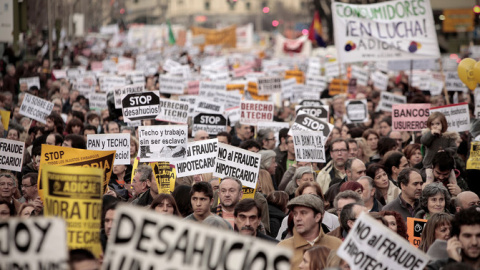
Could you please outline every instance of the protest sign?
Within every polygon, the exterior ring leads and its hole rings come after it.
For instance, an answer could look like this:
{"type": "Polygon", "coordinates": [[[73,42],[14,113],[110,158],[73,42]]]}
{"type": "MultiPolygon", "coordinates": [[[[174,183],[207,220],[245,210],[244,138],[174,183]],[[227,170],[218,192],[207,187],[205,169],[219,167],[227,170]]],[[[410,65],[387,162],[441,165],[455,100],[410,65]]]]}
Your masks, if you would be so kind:
{"type": "Polygon", "coordinates": [[[223,230],[197,222],[190,222],[171,215],[159,215],[153,211],[126,205],[116,210],[112,232],[108,240],[107,249],[105,253],[102,269],[122,269],[126,265],[130,266],[134,265],[140,269],[158,270],[163,269],[230,269],[234,270],[247,269],[285,270],[290,268],[290,258],[292,251],[255,237],[247,237],[231,231],[223,230]]]}
{"type": "Polygon", "coordinates": [[[282,80],[281,84],[282,92],[282,98],[287,99],[291,98],[292,96],[293,86],[297,84],[297,82],[294,77],[286,80],[282,80]]]}
{"type": "Polygon", "coordinates": [[[392,109],[392,129],[396,131],[420,131],[423,129],[427,128],[427,121],[430,114],[430,104],[393,104],[392,109]]]}
{"type": "MultiPolygon", "coordinates": [[[[474,102],[475,106],[474,115],[475,118],[480,119],[480,88],[476,88],[474,92],[474,102]]],[[[1,110],[0,112],[1,114],[1,110]]]]}
{"type": "Polygon", "coordinates": [[[310,106],[317,107],[322,106],[324,105],[322,101],[320,100],[310,100],[304,99],[306,100],[301,100],[301,103],[300,101],[299,105],[306,106],[310,106]]]}
{"type": "Polygon", "coordinates": [[[445,87],[447,91],[454,92],[468,92],[468,88],[467,87],[460,79],[457,71],[448,71],[450,72],[445,72],[445,87]]]}
{"type": "Polygon", "coordinates": [[[11,170],[19,172],[23,171],[22,170],[23,161],[25,146],[24,142],[7,139],[0,138],[0,169],[11,170]]]}
{"type": "Polygon", "coordinates": [[[115,76],[103,76],[99,78],[100,90],[107,93],[111,91],[114,91],[116,88],[121,87],[126,85],[126,79],[125,77],[115,76]]]}
{"type": "Polygon", "coordinates": [[[367,86],[369,78],[369,74],[368,70],[364,69],[363,67],[352,65],[351,68],[351,74],[352,78],[356,78],[357,79],[357,83],[358,85],[367,86]]]}
{"type": "Polygon", "coordinates": [[[199,84],[199,93],[203,93],[201,92],[205,90],[220,91],[226,91],[226,83],[224,82],[219,82],[205,81],[201,81],[199,84]]]}
{"type": "Polygon", "coordinates": [[[184,158],[186,153],[188,126],[186,125],[172,125],[170,126],[140,126],[139,129],[140,160],[143,162],[169,161],[178,160],[184,158]]]}
{"type": "Polygon", "coordinates": [[[114,165],[130,165],[130,134],[124,133],[117,134],[87,134],[87,150],[109,150],[116,151],[114,161],[114,165]]]}
{"type": "Polygon", "coordinates": [[[241,110],[240,123],[245,124],[252,125],[256,125],[258,122],[273,121],[274,110],[274,106],[273,102],[249,101],[241,101],[241,110]]]}
{"type": "Polygon", "coordinates": [[[367,101],[366,99],[363,99],[359,100],[346,100],[345,103],[345,108],[344,121],[347,123],[363,123],[368,121],[369,116],[368,111],[367,101]]]}
{"type": "Polygon", "coordinates": [[[397,0],[365,5],[349,4],[340,2],[332,2],[333,20],[336,47],[339,59],[343,63],[371,61],[417,59],[434,59],[440,56],[434,20],[430,1],[420,1],[413,9],[408,2],[397,0]]]}
{"type": "Polygon", "coordinates": [[[227,130],[227,120],[223,114],[218,114],[198,113],[193,119],[192,136],[194,137],[197,131],[202,130],[206,131],[210,135],[216,136],[219,132],[223,132],[227,130]]]}
{"type": "Polygon", "coordinates": [[[282,79],[281,77],[260,77],[262,78],[258,78],[258,95],[270,95],[276,93],[278,93],[282,91],[281,83],[282,79]]]}
{"type": "Polygon", "coordinates": [[[95,86],[85,82],[77,82],[74,87],[78,90],[79,94],[84,96],[87,98],[89,98],[91,93],[94,93],[95,91],[95,86]]]}
{"type": "Polygon", "coordinates": [[[405,104],[406,102],[406,96],[395,95],[395,94],[383,91],[380,94],[380,101],[376,109],[376,111],[378,111],[382,110],[387,112],[391,112],[393,104],[405,104]]]}
{"type": "Polygon", "coordinates": [[[468,170],[480,170],[480,142],[471,142],[471,146],[470,155],[467,161],[466,168],[468,170]]]}
{"type": "MultiPolygon", "coordinates": [[[[53,103],[40,98],[30,94],[26,93],[23,100],[22,104],[21,104],[19,113],[25,116],[42,123],[45,124],[47,116],[52,112],[54,104],[53,103]]],[[[9,127],[4,127],[7,128],[9,127]]]]}
{"type": "Polygon", "coordinates": [[[232,75],[236,78],[242,77],[249,73],[255,72],[252,66],[250,65],[243,65],[245,66],[240,66],[236,68],[233,69],[234,75],[232,75]]]}
{"type": "Polygon", "coordinates": [[[223,104],[219,104],[211,99],[197,97],[195,101],[194,109],[194,113],[195,112],[214,113],[223,114],[224,108],[223,104]]]}
{"type": "Polygon", "coordinates": [[[366,213],[362,213],[355,222],[353,227],[337,251],[337,255],[346,261],[352,270],[381,269],[388,269],[397,270],[406,269],[417,270],[424,269],[429,261],[429,256],[412,246],[403,238],[398,235],[366,213]]]}
{"type": "MultiPolygon", "coordinates": [[[[45,165],[62,165],[100,168],[104,170],[104,179],[109,180],[112,172],[113,164],[115,157],[115,151],[104,151],[88,150],[56,146],[43,144],[40,162],[39,175],[39,195],[42,197],[44,187],[41,179],[42,175],[42,167],[45,165]]],[[[102,186],[103,193],[109,183],[105,181],[102,186]]]]}
{"type": "Polygon", "coordinates": [[[215,93],[215,97],[214,99],[215,101],[221,103],[219,104],[224,104],[224,108],[226,109],[234,107],[239,107],[243,96],[238,90],[234,90],[236,91],[224,91],[222,92],[218,91],[215,93]]]}
{"type": "Polygon", "coordinates": [[[142,92],[146,89],[145,88],[144,84],[131,84],[133,85],[128,85],[120,87],[114,89],[115,108],[118,109],[122,108],[122,97],[127,94],[134,93],[138,93],[142,92]]]}
{"type": "Polygon", "coordinates": [[[386,91],[388,86],[388,79],[389,81],[388,75],[385,74],[380,71],[376,71],[372,73],[371,73],[370,77],[373,82],[374,87],[381,91],[386,91]]]}
{"type": "Polygon", "coordinates": [[[223,178],[228,176],[236,178],[240,180],[244,186],[255,189],[259,171],[261,155],[256,153],[222,143],[218,143],[218,152],[215,170],[212,176],[223,178]]]}
{"type": "Polygon", "coordinates": [[[330,133],[333,128],[333,125],[323,120],[307,114],[303,113],[299,113],[296,117],[294,122],[290,129],[289,134],[293,136],[292,132],[297,131],[319,131],[323,132],[323,137],[328,137],[330,133]]]}
{"type": "Polygon", "coordinates": [[[158,92],[143,92],[139,93],[132,93],[123,95],[122,100],[122,111],[125,122],[129,122],[137,120],[154,119],[160,112],[160,97],[158,92]]]}
{"type": "Polygon", "coordinates": [[[2,258],[0,261],[0,269],[27,269],[31,270],[52,269],[65,270],[69,269],[68,262],[68,250],[66,236],[66,225],[65,221],[57,217],[32,217],[27,219],[19,217],[14,219],[13,217],[5,220],[0,220],[0,239],[2,239],[2,258]]]}
{"type": "Polygon", "coordinates": [[[436,66],[435,59],[423,59],[419,60],[406,60],[388,61],[388,70],[392,71],[413,70],[432,70],[436,69],[436,66]]]}
{"type": "Polygon", "coordinates": [[[312,75],[320,75],[322,66],[321,59],[318,57],[309,57],[308,59],[307,74],[306,74],[307,76],[312,75]]]}
{"type": "Polygon", "coordinates": [[[204,45],[221,45],[225,48],[236,48],[236,26],[234,25],[230,26],[220,29],[211,29],[199,27],[191,27],[192,35],[194,36],[201,35],[205,35],[205,41],[204,45]]]}
{"type": "Polygon", "coordinates": [[[11,112],[10,111],[0,110],[0,120],[5,130],[7,130],[9,126],[10,116],[11,112]]]}
{"type": "Polygon", "coordinates": [[[19,81],[19,85],[25,84],[27,85],[27,89],[29,89],[33,86],[35,86],[39,89],[38,90],[41,88],[40,85],[40,81],[39,77],[31,77],[27,78],[20,78],[19,81]]]}
{"type": "Polygon", "coordinates": [[[173,191],[175,186],[176,172],[175,166],[169,162],[161,161],[163,162],[155,162],[149,163],[155,176],[156,182],[158,189],[158,193],[171,194],[173,191]]]}
{"type": "Polygon", "coordinates": [[[440,95],[441,95],[444,88],[445,84],[443,80],[439,80],[434,78],[430,78],[429,85],[429,89],[431,96],[440,95]]]}
{"type": "Polygon", "coordinates": [[[320,92],[326,89],[327,83],[327,79],[325,76],[315,75],[307,75],[306,78],[306,85],[311,86],[317,91],[320,92]]]}
{"type": "Polygon", "coordinates": [[[184,92],[185,84],[185,80],[184,78],[170,75],[160,75],[159,84],[160,82],[160,93],[173,94],[183,94],[184,92]]]}
{"type": "Polygon", "coordinates": [[[66,70],[58,69],[54,69],[53,68],[52,73],[56,80],[58,80],[62,79],[67,78],[67,75],[66,70]]]}
{"type": "Polygon", "coordinates": [[[186,159],[176,162],[175,166],[177,170],[177,177],[182,177],[206,173],[213,173],[215,170],[215,161],[218,154],[218,139],[212,139],[208,140],[205,140],[193,142],[189,142],[187,146],[186,155],[186,159]]]}
{"type": "Polygon", "coordinates": [[[89,103],[90,109],[99,111],[104,110],[108,108],[107,103],[107,94],[105,93],[91,93],[89,97],[89,103]]]}
{"type": "Polygon", "coordinates": [[[467,131],[470,129],[470,116],[469,112],[468,103],[461,103],[436,107],[430,108],[430,114],[434,112],[440,112],[444,114],[446,118],[448,125],[448,131],[454,131],[458,132],[467,131]]]}
{"type": "Polygon", "coordinates": [[[235,124],[236,123],[240,121],[240,108],[231,108],[225,111],[225,115],[230,121],[230,126],[234,126],[235,124]]]}
{"type": "Polygon", "coordinates": [[[325,63],[325,75],[327,78],[331,78],[340,76],[344,74],[346,74],[346,69],[344,64],[341,64],[336,61],[330,61],[325,63]]]}
{"type": "Polygon", "coordinates": [[[288,70],[284,72],[286,73],[285,74],[284,79],[287,80],[291,78],[297,79],[296,80],[299,85],[300,84],[304,84],[305,80],[305,77],[303,71],[299,70],[288,70]]]}
{"type": "Polygon", "coordinates": [[[195,81],[191,81],[187,82],[187,93],[190,95],[198,95],[199,93],[199,91],[200,81],[196,80],[195,81]]]}
{"type": "Polygon", "coordinates": [[[329,92],[328,92],[330,96],[332,96],[340,94],[344,94],[346,93],[348,88],[349,82],[348,80],[340,79],[332,79],[330,83],[328,88],[329,92]]]}
{"type": "Polygon", "coordinates": [[[102,253],[102,249],[100,241],[100,233],[102,218],[102,184],[104,181],[104,171],[99,168],[73,167],[68,166],[44,165],[42,169],[42,175],[43,183],[45,188],[44,211],[44,216],[58,216],[63,218],[67,223],[67,242],[69,249],[77,249],[81,248],[89,250],[98,258],[102,253]]]}
{"type": "Polygon", "coordinates": [[[189,107],[189,103],[187,102],[168,99],[161,99],[160,102],[160,109],[161,109],[160,113],[156,116],[156,120],[169,122],[181,124],[187,124],[188,118],[189,107]]]}
{"type": "Polygon", "coordinates": [[[296,114],[303,112],[310,115],[320,119],[324,119],[324,120],[328,121],[329,115],[329,110],[328,105],[313,106],[309,106],[297,105],[295,108],[296,114]]]}
{"type": "Polygon", "coordinates": [[[417,218],[407,217],[407,231],[408,239],[409,243],[417,248],[418,248],[421,242],[421,236],[422,234],[427,221],[426,219],[421,219],[417,218]]]}
{"type": "Polygon", "coordinates": [[[324,137],[322,132],[314,131],[292,131],[295,151],[295,160],[302,162],[326,162],[325,153],[325,145],[326,137],[324,137]]]}
{"type": "Polygon", "coordinates": [[[277,138],[276,143],[276,147],[280,143],[279,132],[281,129],[285,128],[289,129],[290,125],[288,122],[277,122],[274,121],[270,122],[258,122],[257,125],[257,132],[261,130],[267,129],[271,129],[274,133],[275,138],[277,138]]]}

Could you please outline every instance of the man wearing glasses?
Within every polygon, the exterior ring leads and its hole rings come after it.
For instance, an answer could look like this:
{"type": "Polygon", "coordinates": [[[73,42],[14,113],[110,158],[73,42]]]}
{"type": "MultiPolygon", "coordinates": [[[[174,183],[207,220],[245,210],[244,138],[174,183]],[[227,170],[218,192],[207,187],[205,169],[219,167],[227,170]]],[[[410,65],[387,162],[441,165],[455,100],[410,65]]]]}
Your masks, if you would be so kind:
{"type": "Polygon", "coordinates": [[[6,173],[2,173],[1,175],[0,173],[0,200],[3,201],[10,203],[14,205],[17,213],[21,205],[21,203],[15,199],[13,197],[14,192],[17,187],[16,186],[16,181],[15,177],[11,174],[6,173]]]}
{"type": "Polygon", "coordinates": [[[244,199],[236,204],[234,211],[234,230],[238,232],[242,235],[247,235],[270,241],[277,243],[278,241],[275,239],[258,231],[261,219],[261,208],[258,204],[254,199],[244,199]]]}
{"type": "Polygon", "coordinates": [[[22,177],[22,188],[21,186],[23,196],[20,200],[20,202],[30,203],[34,203],[34,201],[38,196],[38,191],[37,184],[38,174],[36,173],[28,173],[22,177]]]}
{"type": "Polygon", "coordinates": [[[332,158],[320,172],[317,177],[316,181],[320,184],[323,192],[325,193],[331,185],[340,182],[344,179],[346,175],[345,170],[345,162],[347,161],[349,149],[348,144],[344,139],[339,138],[332,141],[329,146],[331,158],[332,158]]]}

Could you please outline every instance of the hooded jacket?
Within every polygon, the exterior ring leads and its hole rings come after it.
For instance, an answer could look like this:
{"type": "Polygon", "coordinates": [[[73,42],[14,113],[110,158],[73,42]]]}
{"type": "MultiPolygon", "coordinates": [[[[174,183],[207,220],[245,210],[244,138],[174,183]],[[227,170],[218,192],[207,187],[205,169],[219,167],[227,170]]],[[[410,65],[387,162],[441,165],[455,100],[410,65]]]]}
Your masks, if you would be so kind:
{"type": "Polygon", "coordinates": [[[423,160],[423,164],[425,168],[431,167],[434,155],[440,150],[444,150],[453,156],[454,156],[457,150],[456,140],[459,138],[459,134],[456,132],[451,132],[447,131],[443,133],[439,136],[433,135],[429,129],[423,129],[422,132],[421,143],[426,147],[425,155],[423,160]]]}

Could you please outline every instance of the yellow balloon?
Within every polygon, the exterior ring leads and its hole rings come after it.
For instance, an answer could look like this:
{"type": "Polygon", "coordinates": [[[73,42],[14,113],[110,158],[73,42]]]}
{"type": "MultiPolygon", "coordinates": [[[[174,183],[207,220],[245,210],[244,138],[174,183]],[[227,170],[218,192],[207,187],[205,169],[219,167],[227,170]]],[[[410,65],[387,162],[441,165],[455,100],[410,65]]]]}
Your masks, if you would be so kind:
{"type": "Polygon", "coordinates": [[[457,71],[460,79],[470,90],[474,90],[475,89],[477,85],[477,81],[474,77],[474,66],[477,62],[473,59],[469,58],[464,58],[459,64],[457,68],[457,71]]]}

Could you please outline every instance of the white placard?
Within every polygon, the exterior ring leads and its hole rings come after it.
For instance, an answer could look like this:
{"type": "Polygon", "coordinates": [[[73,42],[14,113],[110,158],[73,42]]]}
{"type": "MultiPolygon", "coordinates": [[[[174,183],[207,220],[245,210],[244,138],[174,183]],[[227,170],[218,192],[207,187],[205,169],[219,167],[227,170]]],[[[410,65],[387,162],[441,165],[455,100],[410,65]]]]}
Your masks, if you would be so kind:
{"type": "Polygon", "coordinates": [[[387,112],[391,112],[392,110],[392,105],[395,104],[405,104],[407,99],[406,96],[402,96],[387,92],[383,91],[382,91],[380,95],[380,101],[376,109],[378,111],[382,110],[387,112]]]}
{"type": "Polygon", "coordinates": [[[166,99],[160,99],[160,113],[156,116],[156,120],[169,122],[181,124],[187,124],[188,120],[189,104],[188,102],[174,100],[166,99]]]}
{"type": "Polygon", "coordinates": [[[105,93],[91,93],[89,97],[89,105],[92,110],[96,110],[100,111],[108,108],[107,101],[107,94],[105,93]]]}
{"type": "Polygon", "coordinates": [[[282,92],[282,88],[281,84],[282,78],[280,77],[260,77],[262,78],[258,78],[258,83],[257,81],[258,89],[258,95],[269,95],[282,92]]]}
{"type": "Polygon", "coordinates": [[[296,105],[295,108],[296,114],[303,113],[305,113],[328,122],[329,116],[329,106],[327,105],[314,106],[300,105],[296,105]]]}
{"type": "Polygon", "coordinates": [[[293,94],[293,86],[297,84],[297,82],[295,78],[291,78],[287,80],[282,80],[281,84],[282,90],[282,98],[287,99],[291,98],[293,94]]]}
{"type": "Polygon", "coordinates": [[[429,80],[430,85],[429,89],[431,96],[440,95],[441,95],[444,87],[444,82],[441,80],[436,79],[434,78],[430,78],[430,82],[429,80]]]}
{"type": "Polygon", "coordinates": [[[351,67],[351,74],[352,78],[356,78],[357,80],[357,85],[367,86],[369,77],[369,71],[364,68],[359,66],[353,65],[351,67]]]}
{"type": "Polygon", "coordinates": [[[307,75],[306,78],[306,85],[313,87],[316,91],[321,92],[327,87],[327,79],[325,76],[315,75],[307,75]]]}
{"type": "Polygon", "coordinates": [[[20,172],[22,171],[23,159],[24,155],[25,143],[23,142],[7,139],[0,138],[0,169],[11,170],[15,171],[20,172]]]}
{"type": "Polygon", "coordinates": [[[130,133],[121,133],[117,134],[87,134],[87,150],[100,150],[105,151],[112,150],[116,151],[114,161],[114,165],[130,165],[130,133]]]}
{"type": "Polygon", "coordinates": [[[199,174],[206,173],[213,173],[215,170],[215,161],[218,154],[218,139],[211,139],[209,140],[205,140],[194,142],[190,142],[187,144],[186,157],[184,160],[178,161],[175,165],[177,177],[182,177],[199,174]]]}
{"type": "Polygon", "coordinates": [[[160,101],[159,92],[149,92],[133,93],[127,94],[122,96],[122,111],[125,122],[140,120],[153,119],[160,113],[160,101]]]}
{"type": "Polygon", "coordinates": [[[464,92],[468,92],[468,89],[466,85],[462,82],[458,76],[458,72],[454,71],[455,72],[445,72],[446,79],[445,80],[445,87],[447,91],[464,92]]]}
{"type": "Polygon", "coordinates": [[[289,133],[288,134],[292,136],[293,136],[293,132],[298,131],[320,131],[322,132],[324,137],[328,137],[333,129],[333,125],[323,120],[301,112],[301,113],[297,114],[297,115],[293,124],[290,129],[289,133]]]}
{"type": "Polygon", "coordinates": [[[173,94],[182,94],[184,93],[185,83],[185,79],[181,77],[179,77],[168,75],[160,75],[160,81],[159,79],[160,87],[160,93],[173,94]]]}
{"type": "Polygon", "coordinates": [[[224,82],[219,82],[205,81],[201,81],[199,85],[199,93],[201,93],[206,90],[209,91],[209,90],[214,91],[226,91],[226,83],[224,82]]]}
{"type": "Polygon", "coordinates": [[[345,108],[346,113],[344,115],[344,121],[347,123],[363,123],[368,121],[368,110],[367,101],[366,99],[362,99],[360,100],[346,100],[345,103],[345,108]]]}
{"type": "Polygon", "coordinates": [[[38,121],[44,124],[46,123],[46,119],[48,115],[50,115],[53,109],[54,104],[53,103],[40,98],[30,94],[26,93],[23,100],[22,104],[21,104],[19,113],[34,120],[38,121]]]}
{"type": "Polygon", "coordinates": [[[228,176],[236,178],[240,180],[244,186],[255,189],[260,166],[261,155],[247,150],[221,143],[218,143],[218,155],[216,161],[216,167],[213,176],[223,178],[228,176]]]}
{"type": "Polygon", "coordinates": [[[379,89],[381,91],[386,91],[388,86],[388,75],[385,74],[380,71],[376,71],[372,73],[370,77],[373,82],[375,88],[379,89]]]}
{"type": "Polygon", "coordinates": [[[127,94],[132,93],[137,93],[142,92],[146,89],[144,84],[131,84],[133,85],[128,85],[119,87],[114,89],[115,108],[118,109],[122,108],[122,97],[127,94]]]}
{"type": "Polygon", "coordinates": [[[240,123],[245,124],[251,125],[255,125],[259,122],[273,121],[274,109],[274,102],[249,101],[241,101],[241,110],[240,123]]]}
{"type": "Polygon", "coordinates": [[[20,85],[25,84],[27,84],[27,88],[30,89],[30,87],[35,86],[39,89],[41,88],[40,85],[40,80],[38,76],[37,77],[21,78],[19,79],[19,83],[20,85]]]}
{"type": "Polygon", "coordinates": [[[454,131],[458,132],[467,131],[470,129],[470,116],[469,112],[468,103],[462,103],[456,104],[448,105],[437,107],[430,108],[430,115],[434,112],[440,112],[444,114],[446,118],[448,125],[448,131],[454,131]]]}
{"type": "Polygon", "coordinates": [[[223,132],[227,131],[227,119],[224,115],[220,114],[203,113],[199,113],[193,117],[192,137],[194,137],[198,130],[204,130],[210,135],[216,136],[219,132],[223,132]]]}
{"type": "Polygon", "coordinates": [[[302,162],[326,162],[325,153],[325,145],[326,137],[324,137],[322,132],[314,131],[297,131],[293,132],[292,131],[294,144],[295,152],[295,160],[302,162]]]}
{"type": "Polygon", "coordinates": [[[325,62],[325,76],[329,78],[336,77],[340,76],[342,74],[346,74],[346,69],[344,64],[340,64],[336,61],[325,62]]]}
{"type": "Polygon", "coordinates": [[[215,113],[223,114],[224,108],[223,104],[219,104],[213,100],[211,99],[197,97],[195,101],[194,111],[196,112],[215,113]]]}
{"type": "Polygon", "coordinates": [[[100,87],[101,91],[105,92],[109,93],[108,92],[112,91],[116,88],[126,85],[126,79],[125,77],[113,76],[103,76],[99,78],[100,87]]]}
{"type": "Polygon", "coordinates": [[[475,106],[474,117],[478,119],[480,119],[480,88],[476,88],[474,92],[474,102],[475,106]]]}
{"type": "Polygon", "coordinates": [[[139,126],[139,136],[140,154],[139,152],[140,161],[145,162],[170,161],[181,160],[185,157],[186,153],[188,130],[188,125],[170,125],[168,126],[139,126]]]}

